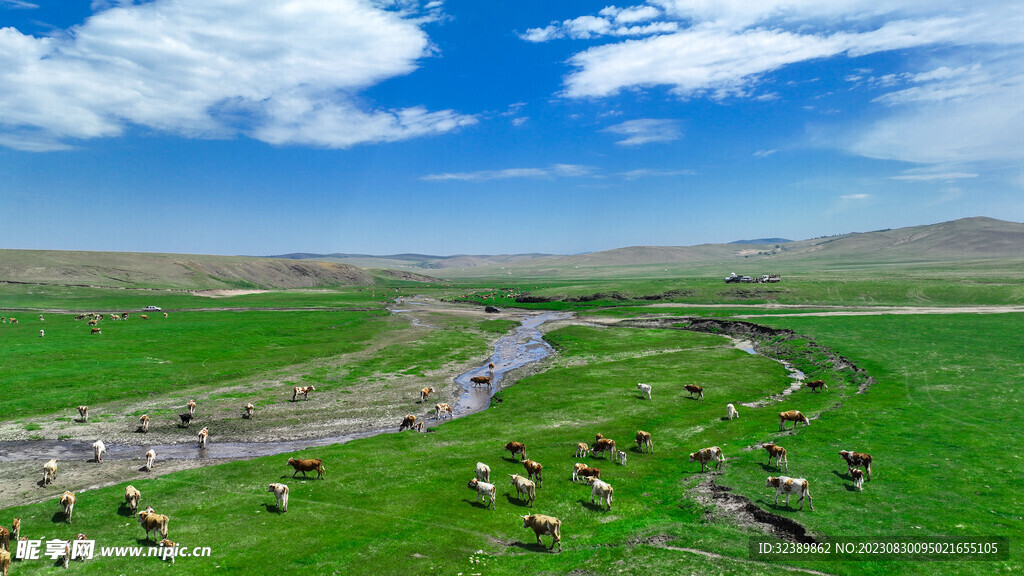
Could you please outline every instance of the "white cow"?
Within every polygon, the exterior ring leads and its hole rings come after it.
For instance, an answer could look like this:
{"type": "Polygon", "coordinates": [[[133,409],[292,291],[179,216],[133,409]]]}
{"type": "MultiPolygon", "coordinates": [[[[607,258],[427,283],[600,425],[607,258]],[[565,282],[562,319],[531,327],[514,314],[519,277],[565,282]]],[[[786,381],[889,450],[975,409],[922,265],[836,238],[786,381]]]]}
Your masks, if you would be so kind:
{"type": "Polygon", "coordinates": [[[599,506],[602,501],[607,505],[606,510],[610,510],[613,494],[613,489],[611,485],[595,477],[589,477],[585,480],[592,486],[591,502],[594,502],[595,496],[598,500],[599,506]]]}
{"type": "Polygon", "coordinates": [[[476,465],[475,473],[478,480],[482,482],[489,482],[491,470],[490,470],[489,466],[479,461],[476,465]]]}
{"type": "Polygon", "coordinates": [[[480,481],[474,478],[467,485],[468,488],[476,490],[478,503],[483,498],[489,498],[491,503],[490,506],[484,506],[486,507],[490,507],[496,510],[496,487],[492,484],[480,481]]]}
{"type": "Polygon", "coordinates": [[[151,449],[146,452],[146,460],[147,460],[145,468],[148,472],[151,470],[155,461],[156,454],[155,450],[151,449]]]}
{"type": "Polygon", "coordinates": [[[729,403],[726,408],[726,412],[727,412],[726,416],[727,420],[731,420],[739,417],[738,411],[736,409],[733,404],[729,403]]]}
{"type": "Polygon", "coordinates": [[[94,457],[96,462],[100,462],[102,458],[106,451],[105,445],[101,440],[97,440],[93,445],[94,457]]]}
{"type": "Polygon", "coordinates": [[[647,399],[651,401],[651,396],[652,388],[650,385],[643,383],[637,383],[637,387],[641,392],[642,395],[646,395],[647,399]]]}
{"type": "Polygon", "coordinates": [[[273,483],[269,485],[268,491],[274,493],[276,498],[278,508],[280,513],[287,512],[289,490],[288,486],[282,483],[273,483]]]}

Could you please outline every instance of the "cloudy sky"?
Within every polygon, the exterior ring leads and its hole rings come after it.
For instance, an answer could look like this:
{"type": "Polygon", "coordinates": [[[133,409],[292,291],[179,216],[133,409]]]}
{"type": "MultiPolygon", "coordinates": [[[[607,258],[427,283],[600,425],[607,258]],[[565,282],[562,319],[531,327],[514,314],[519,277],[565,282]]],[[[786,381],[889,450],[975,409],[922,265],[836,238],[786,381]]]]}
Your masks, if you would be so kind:
{"type": "Polygon", "coordinates": [[[931,223],[974,215],[1024,221],[1024,5],[1016,0],[670,0],[482,2],[478,0],[0,0],[0,247],[262,255],[302,251],[364,253],[573,253],[636,245],[685,245],[767,237],[803,238],[931,223]]]}

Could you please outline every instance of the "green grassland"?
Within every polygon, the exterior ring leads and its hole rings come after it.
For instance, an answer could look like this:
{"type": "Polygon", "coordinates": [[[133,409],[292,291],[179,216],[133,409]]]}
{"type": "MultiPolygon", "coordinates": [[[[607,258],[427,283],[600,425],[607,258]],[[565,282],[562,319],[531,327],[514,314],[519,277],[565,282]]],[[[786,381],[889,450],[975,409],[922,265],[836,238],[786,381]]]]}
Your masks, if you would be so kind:
{"type": "MultiPolygon", "coordinates": [[[[721,446],[729,460],[714,480],[771,512],[799,521],[818,538],[951,535],[1009,536],[1014,546],[1009,562],[792,562],[796,565],[835,574],[988,574],[1020,571],[1021,499],[1012,486],[1023,468],[1012,449],[1020,420],[1020,315],[957,315],[939,317],[771,318],[764,323],[795,329],[851,358],[877,380],[866,394],[858,394],[842,373],[828,375],[830,390],[819,395],[803,389],[779,404],[741,410],[740,420],[722,421],[725,402],[752,402],[784,389],[790,381],[781,364],[734,349],[722,336],[659,329],[566,327],[547,335],[560,354],[545,371],[502,392],[491,410],[434,427],[432,434],[392,434],[294,454],[326,460],[327,480],[292,480],[283,455],[176,473],[135,484],[143,492],[143,503],[171,517],[171,539],[188,545],[212,547],[212,558],[179,558],[177,568],[190,574],[311,572],[349,574],[437,573],[441,574],[696,573],[752,574],[780,572],[780,565],[749,562],[745,548],[752,530],[709,518],[690,490],[709,475],[687,460],[688,453],[709,445],[721,446]],[[573,446],[600,432],[628,447],[637,428],[654,434],[656,454],[629,453],[628,466],[616,466],[599,457],[588,459],[616,489],[610,513],[589,504],[590,489],[570,482],[573,446]],[[775,506],[763,478],[780,474],[753,445],[773,439],[789,449],[790,475],[810,478],[816,511],[775,506]],[[501,447],[512,439],[526,442],[529,456],[545,465],[545,482],[533,511],[518,502],[506,476],[523,470],[501,447]],[[563,521],[563,554],[547,554],[517,517],[533,512],[555,515],[563,521]],[[853,490],[837,451],[844,448],[875,454],[874,476],[862,494],[853,490]],[[490,464],[499,492],[496,510],[484,509],[466,486],[477,460],[490,464]],[[778,434],[776,413],[784,409],[799,409],[816,418],[810,427],[778,434]],[[280,480],[292,486],[289,513],[278,515],[265,485],[280,480]],[[688,400],[683,384],[705,385],[706,401],[688,400]],[[640,398],[634,386],[640,380],[655,387],[652,402],[640,398]],[[711,559],[671,548],[698,548],[726,558],[711,559]]],[[[83,531],[103,546],[140,546],[142,532],[121,506],[123,485],[80,493],[72,526],[63,525],[55,501],[5,510],[3,517],[21,516],[25,535],[67,538],[83,531]]],[[[155,573],[169,569],[157,559],[104,559],[73,567],[91,573],[155,573]]],[[[16,565],[17,573],[34,574],[52,570],[48,561],[16,565]]],[[[417,361],[412,356],[395,360],[389,371],[417,361]]]]}

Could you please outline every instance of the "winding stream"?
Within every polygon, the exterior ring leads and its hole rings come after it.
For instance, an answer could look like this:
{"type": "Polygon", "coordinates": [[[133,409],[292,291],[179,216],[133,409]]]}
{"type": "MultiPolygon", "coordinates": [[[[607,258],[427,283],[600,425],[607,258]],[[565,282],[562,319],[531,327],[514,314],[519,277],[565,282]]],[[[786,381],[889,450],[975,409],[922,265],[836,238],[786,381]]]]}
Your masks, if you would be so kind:
{"type": "MultiPolygon", "coordinates": [[[[463,393],[452,409],[458,418],[481,411],[489,407],[491,397],[499,389],[502,378],[510,371],[544,359],[554,351],[544,340],[539,328],[546,322],[569,318],[572,313],[556,312],[519,315],[520,326],[511,333],[498,339],[489,361],[496,365],[492,374],[486,364],[454,377],[456,381],[463,389],[463,393]],[[492,375],[492,386],[474,386],[470,381],[470,377],[492,375]]],[[[353,440],[397,431],[397,425],[384,428],[369,429],[343,435],[288,441],[256,442],[212,442],[204,449],[200,450],[195,442],[138,446],[113,444],[108,445],[104,460],[138,460],[143,463],[146,451],[151,448],[157,453],[157,460],[184,459],[238,460],[293,452],[312,447],[340,444],[353,440]]],[[[27,441],[0,441],[0,462],[35,460],[42,461],[52,458],[69,461],[92,459],[92,443],[88,441],[70,440],[31,440],[27,441]]],[[[392,310],[396,315],[410,310],[392,310]]],[[[413,324],[422,325],[417,318],[413,324]]],[[[407,301],[402,304],[418,304],[407,301]]]]}

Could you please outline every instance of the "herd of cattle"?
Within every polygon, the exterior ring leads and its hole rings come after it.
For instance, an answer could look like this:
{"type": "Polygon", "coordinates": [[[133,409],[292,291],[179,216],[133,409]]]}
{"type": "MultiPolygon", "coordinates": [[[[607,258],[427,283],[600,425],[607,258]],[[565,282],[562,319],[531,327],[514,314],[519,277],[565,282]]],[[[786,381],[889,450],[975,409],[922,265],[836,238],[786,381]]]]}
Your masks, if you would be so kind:
{"type": "MultiPolygon", "coordinates": [[[[514,460],[517,455],[528,476],[509,474],[518,501],[532,508],[536,499],[537,489],[543,487],[543,466],[527,457],[525,443],[511,440],[504,447],[514,460]]],[[[591,487],[590,502],[610,511],[615,489],[601,477],[601,470],[576,461],[573,466],[571,479],[574,483],[581,480],[591,487]]],[[[805,497],[810,509],[814,510],[807,479],[779,476],[767,478],[765,487],[775,489],[775,505],[781,495],[785,495],[787,508],[791,494],[797,496],[801,511],[805,497]]],[[[477,493],[476,502],[484,504],[485,508],[496,509],[497,486],[490,481],[491,469],[487,464],[478,461],[474,476],[466,486],[477,493]]],[[[523,527],[534,529],[538,544],[542,544],[541,536],[549,534],[553,538],[549,551],[557,546],[561,553],[561,521],[554,517],[540,514],[522,515],[523,527]]],[[[625,464],[625,452],[619,450],[614,440],[597,433],[593,445],[581,441],[576,445],[575,458],[601,454],[618,464],[625,464]]],[[[843,450],[838,454],[847,464],[848,472],[857,490],[862,490],[865,478],[870,481],[872,457],[868,454],[843,450]]],[[[712,468],[720,470],[725,458],[720,447],[710,446],[689,454],[689,462],[700,463],[701,473],[712,468]]],[[[768,465],[788,471],[787,449],[774,443],[763,444],[768,456],[768,465]]],[[[784,431],[786,422],[793,422],[794,431],[799,422],[809,427],[810,420],[796,409],[779,413],[779,431],[784,431]]],[[[654,453],[652,436],[648,431],[638,430],[635,435],[636,449],[641,454],[654,453]]],[[[685,388],[692,399],[704,401],[703,387],[688,384],[685,388]]],[[[815,393],[828,388],[823,380],[808,381],[804,385],[815,393]]],[[[637,383],[642,398],[651,399],[652,387],[644,383],[637,383]]],[[[727,404],[725,419],[730,421],[740,416],[733,404],[727,404]]],[[[413,423],[416,417],[409,415],[401,428],[406,429],[410,418],[413,423]]],[[[425,393],[420,401],[427,399],[425,393]]]]}

